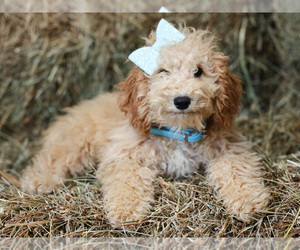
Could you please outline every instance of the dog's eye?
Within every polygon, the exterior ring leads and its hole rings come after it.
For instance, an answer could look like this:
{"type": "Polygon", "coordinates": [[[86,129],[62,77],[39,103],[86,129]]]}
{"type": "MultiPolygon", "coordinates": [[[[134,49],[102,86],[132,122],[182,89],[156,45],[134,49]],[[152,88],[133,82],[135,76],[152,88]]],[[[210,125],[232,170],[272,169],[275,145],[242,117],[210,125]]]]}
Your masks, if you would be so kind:
{"type": "Polygon", "coordinates": [[[168,73],[170,72],[164,69],[160,69],[158,73],[168,73]]]}
{"type": "Polygon", "coordinates": [[[197,67],[196,71],[194,73],[194,77],[200,77],[201,76],[203,72],[201,68],[197,67]]]}

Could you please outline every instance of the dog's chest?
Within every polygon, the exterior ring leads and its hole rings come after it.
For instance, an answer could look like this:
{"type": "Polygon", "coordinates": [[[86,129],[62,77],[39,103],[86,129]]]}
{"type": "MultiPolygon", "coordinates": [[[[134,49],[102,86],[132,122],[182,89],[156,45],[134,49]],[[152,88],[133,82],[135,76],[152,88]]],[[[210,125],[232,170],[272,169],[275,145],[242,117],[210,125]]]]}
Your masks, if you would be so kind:
{"type": "Polygon", "coordinates": [[[199,167],[205,160],[201,153],[202,147],[201,143],[191,143],[174,139],[159,137],[156,136],[152,138],[152,142],[157,150],[157,164],[162,174],[173,178],[186,177],[197,171],[199,167]]]}

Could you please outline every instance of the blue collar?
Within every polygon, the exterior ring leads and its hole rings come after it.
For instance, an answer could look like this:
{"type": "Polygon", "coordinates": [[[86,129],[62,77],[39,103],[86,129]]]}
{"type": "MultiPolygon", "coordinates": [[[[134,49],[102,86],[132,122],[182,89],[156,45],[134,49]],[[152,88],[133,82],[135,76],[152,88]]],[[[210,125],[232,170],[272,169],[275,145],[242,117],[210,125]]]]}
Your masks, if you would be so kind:
{"type": "MultiPolygon", "coordinates": [[[[190,142],[196,142],[200,141],[203,137],[204,136],[204,132],[199,132],[196,130],[191,128],[185,129],[181,129],[179,133],[177,130],[172,129],[172,127],[166,126],[160,129],[155,127],[151,127],[150,132],[153,134],[175,139],[190,142]]],[[[204,124],[206,127],[206,120],[204,124]]]]}

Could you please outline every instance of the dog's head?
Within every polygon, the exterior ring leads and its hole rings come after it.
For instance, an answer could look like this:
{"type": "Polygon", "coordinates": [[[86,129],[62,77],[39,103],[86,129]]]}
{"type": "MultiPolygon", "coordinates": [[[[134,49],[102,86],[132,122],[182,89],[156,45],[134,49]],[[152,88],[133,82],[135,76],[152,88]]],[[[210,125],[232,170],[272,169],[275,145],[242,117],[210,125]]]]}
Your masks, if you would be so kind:
{"type": "MultiPolygon", "coordinates": [[[[136,67],[130,73],[127,79],[119,84],[119,102],[120,108],[129,118],[133,127],[139,130],[142,135],[148,135],[152,124],[159,126],[170,126],[177,129],[195,128],[200,131],[204,128],[203,122],[209,118],[209,128],[226,130],[230,129],[234,115],[238,112],[238,108],[242,91],[241,84],[238,78],[229,71],[227,65],[228,58],[218,51],[214,38],[210,32],[201,30],[197,31],[188,28],[184,28],[180,30],[186,37],[184,40],[161,48],[158,60],[158,66],[156,71],[151,76],[147,76],[142,70],[136,67]]],[[[153,32],[145,45],[153,44],[155,35],[153,32]]]]}

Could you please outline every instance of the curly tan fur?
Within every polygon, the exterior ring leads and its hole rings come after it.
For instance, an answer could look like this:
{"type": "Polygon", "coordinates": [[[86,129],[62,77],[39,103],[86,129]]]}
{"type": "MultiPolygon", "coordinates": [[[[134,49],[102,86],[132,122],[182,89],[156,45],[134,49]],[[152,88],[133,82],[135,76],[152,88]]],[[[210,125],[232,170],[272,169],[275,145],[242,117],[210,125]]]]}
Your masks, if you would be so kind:
{"type": "Polygon", "coordinates": [[[137,68],[134,68],[130,73],[126,80],[118,84],[119,92],[119,106],[121,111],[125,113],[128,117],[132,126],[138,130],[139,130],[142,135],[145,136],[149,134],[151,125],[150,121],[147,119],[148,111],[147,107],[145,103],[146,94],[149,89],[148,86],[147,78],[143,72],[137,68]]]}
{"type": "MultiPolygon", "coordinates": [[[[263,211],[268,203],[269,195],[263,183],[260,160],[256,153],[251,151],[251,146],[232,125],[234,116],[238,111],[242,90],[240,80],[228,70],[227,63],[228,59],[218,50],[213,36],[207,31],[196,31],[190,28],[180,29],[187,36],[184,40],[161,48],[156,72],[149,77],[138,68],[134,68],[129,74],[128,78],[119,84],[119,92],[112,94],[102,94],[92,100],[86,101],[75,107],[67,109],[68,114],[59,118],[45,133],[43,147],[30,166],[23,172],[22,187],[28,191],[42,194],[53,191],[61,184],[64,178],[86,174],[91,162],[97,166],[96,176],[101,182],[107,216],[111,224],[141,219],[147,212],[153,199],[153,182],[158,174],[175,178],[192,175],[201,166],[205,166],[208,180],[215,189],[227,209],[245,219],[254,214],[263,211]],[[195,144],[150,134],[151,125],[162,126],[170,126],[176,129],[195,128],[200,131],[206,130],[206,137],[195,144]],[[190,104],[185,109],[179,109],[174,103],[175,97],[190,97],[190,104]],[[195,77],[196,68],[202,68],[202,75],[195,77]],[[204,126],[204,120],[208,120],[208,126],[204,126]]],[[[155,35],[153,32],[146,44],[153,44],[155,35]]]]}
{"type": "Polygon", "coordinates": [[[220,91],[214,100],[216,109],[216,111],[213,116],[214,124],[217,124],[221,128],[227,130],[231,129],[232,122],[234,118],[234,115],[238,113],[238,110],[242,93],[242,89],[240,80],[233,74],[228,70],[227,66],[227,58],[222,55],[214,58],[216,67],[216,71],[220,72],[219,74],[219,78],[216,83],[220,85],[220,91]]]}

